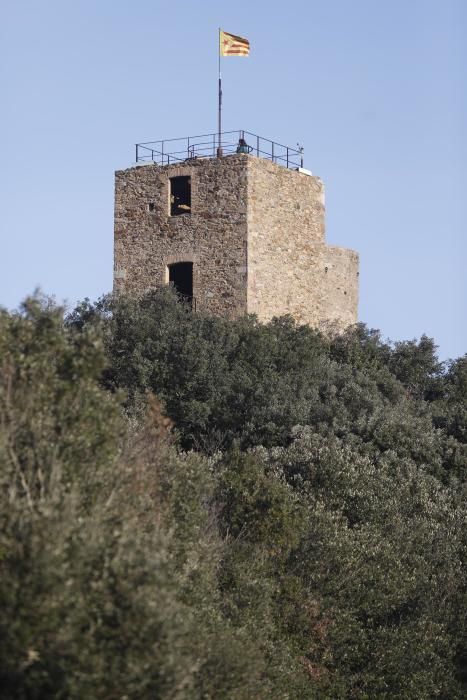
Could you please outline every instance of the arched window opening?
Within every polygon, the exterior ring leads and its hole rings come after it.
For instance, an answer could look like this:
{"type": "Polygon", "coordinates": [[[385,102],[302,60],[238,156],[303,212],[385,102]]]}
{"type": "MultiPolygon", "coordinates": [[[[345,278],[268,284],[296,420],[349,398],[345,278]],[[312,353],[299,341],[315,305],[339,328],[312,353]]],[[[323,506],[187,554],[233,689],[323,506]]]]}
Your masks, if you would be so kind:
{"type": "Polygon", "coordinates": [[[193,262],[177,262],[179,263],[174,263],[168,266],[169,275],[168,276],[169,282],[181,297],[192,303],[193,299],[193,262]]]}

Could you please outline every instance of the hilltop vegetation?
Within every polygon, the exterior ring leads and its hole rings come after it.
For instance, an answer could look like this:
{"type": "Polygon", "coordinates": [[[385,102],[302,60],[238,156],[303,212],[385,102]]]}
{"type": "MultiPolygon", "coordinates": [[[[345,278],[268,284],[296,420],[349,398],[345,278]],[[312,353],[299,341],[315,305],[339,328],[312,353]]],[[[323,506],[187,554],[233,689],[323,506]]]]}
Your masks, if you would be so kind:
{"type": "Polygon", "coordinates": [[[13,699],[180,700],[341,699],[348,698],[461,699],[467,694],[465,475],[467,460],[467,357],[441,365],[431,339],[391,344],[361,325],[333,339],[285,318],[260,326],[253,317],[230,321],[191,313],[167,290],[137,300],[105,298],[94,304],[85,302],[65,319],[63,309],[38,298],[28,299],[18,314],[0,310],[0,521],[0,696],[13,699]]]}

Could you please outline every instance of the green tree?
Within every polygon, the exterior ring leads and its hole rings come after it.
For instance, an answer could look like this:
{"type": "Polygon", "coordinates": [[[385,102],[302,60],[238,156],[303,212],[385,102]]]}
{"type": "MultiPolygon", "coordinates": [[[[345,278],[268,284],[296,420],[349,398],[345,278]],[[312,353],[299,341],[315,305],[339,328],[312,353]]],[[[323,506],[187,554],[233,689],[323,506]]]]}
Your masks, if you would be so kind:
{"type": "Polygon", "coordinates": [[[98,384],[104,365],[102,346],[94,328],[79,333],[63,327],[62,309],[46,306],[38,298],[28,300],[19,314],[1,313],[2,381],[0,385],[0,463],[1,485],[0,598],[2,613],[0,625],[1,693],[4,698],[159,698],[269,697],[267,684],[260,677],[265,664],[261,653],[241,628],[233,628],[222,614],[217,583],[218,564],[223,546],[210,510],[212,487],[208,465],[195,455],[179,456],[170,443],[171,422],[163,416],[156,401],[151,401],[149,414],[140,426],[124,424],[117,395],[111,396],[98,384]]]}

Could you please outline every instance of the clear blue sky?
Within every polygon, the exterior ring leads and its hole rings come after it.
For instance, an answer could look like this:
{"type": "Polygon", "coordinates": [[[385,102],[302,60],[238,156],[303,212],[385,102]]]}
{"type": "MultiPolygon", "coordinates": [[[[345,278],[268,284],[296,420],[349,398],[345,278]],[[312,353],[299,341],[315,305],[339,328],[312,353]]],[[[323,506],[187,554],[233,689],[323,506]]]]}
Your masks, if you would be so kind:
{"type": "Polygon", "coordinates": [[[216,131],[217,26],[250,39],[251,57],[223,59],[224,128],[249,130],[291,145],[300,140],[305,148],[305,165],[326,182],[328,242],[358,250],[361,257],[360,319],[394,340],[411,339],[425,333],[437,340],[442,358],[456,357],[467,352],[466,304],[467,146],[467,3],[463,0],[291,0],[287,2],[115,0],[3,0],[0,26],[1,142],[1,204],[0,305],[14,307],[37,286],[71,305],[86,296],[94,299],[112,288],[113,171],[132,164],[134,142],[216,131]]]}

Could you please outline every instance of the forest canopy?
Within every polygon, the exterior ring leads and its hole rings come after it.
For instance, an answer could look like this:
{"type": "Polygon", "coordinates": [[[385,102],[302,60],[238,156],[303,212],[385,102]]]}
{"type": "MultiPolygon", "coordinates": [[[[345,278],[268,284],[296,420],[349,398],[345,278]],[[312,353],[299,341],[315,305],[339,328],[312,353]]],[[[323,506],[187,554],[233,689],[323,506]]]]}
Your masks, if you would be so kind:
{"type": "Polygon", "coordinates": [[[228,320],[191,312],[170,290],[159,290],[138,299],[107,296],[94,303],[86,300],[71,313],[38,295],[26,300],[19,311],[0,310],[0,605],[0,697],[15,699],[161,700],[394,698],[455,700],[467,695],[466,579],[467,356],[441,364],[432,339],[391,343],[361,324],[340,335],[322,333],[283,317],[262,325],[253,317],[228,320]]]}

